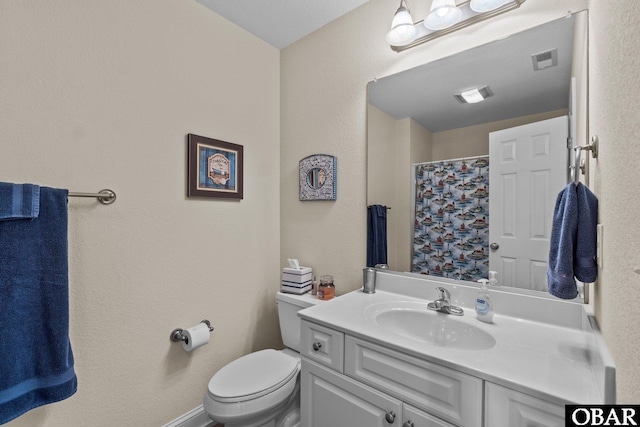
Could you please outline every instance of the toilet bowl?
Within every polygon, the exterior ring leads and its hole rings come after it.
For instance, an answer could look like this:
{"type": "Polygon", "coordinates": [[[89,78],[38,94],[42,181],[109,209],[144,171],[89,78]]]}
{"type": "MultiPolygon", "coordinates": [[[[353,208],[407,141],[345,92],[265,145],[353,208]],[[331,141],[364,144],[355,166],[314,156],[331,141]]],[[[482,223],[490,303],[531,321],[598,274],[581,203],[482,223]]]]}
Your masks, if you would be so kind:
{"type": "Polygon", "coordinates": [[[321,301],[310,295],[293,295],[279,292],[276,297],[283,341],[288,348],[281,350],[267,349],[248,354],[231,362],[218,371],[210,380],[203,401],[204,408],[211,419],[228,427],[298,427],[300,423],[300,367],[301,361],[299,353],[300,323],[297,312],[321,301]]]}

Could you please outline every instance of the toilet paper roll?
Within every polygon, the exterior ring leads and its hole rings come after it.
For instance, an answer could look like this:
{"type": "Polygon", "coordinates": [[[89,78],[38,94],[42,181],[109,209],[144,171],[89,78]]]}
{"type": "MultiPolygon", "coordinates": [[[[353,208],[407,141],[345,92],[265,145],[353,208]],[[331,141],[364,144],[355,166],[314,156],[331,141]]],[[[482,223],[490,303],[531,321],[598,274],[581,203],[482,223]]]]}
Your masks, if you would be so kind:
{"type": "Polygon", "coordinates": [[[182,341],[182,345],[185,350],[189,352],[196,348],[200,347],[208,343],[210,335],[209,327],[203,323],[199,323],[199,324],[183,330],[182,334],[187,340],[182,341]]]}

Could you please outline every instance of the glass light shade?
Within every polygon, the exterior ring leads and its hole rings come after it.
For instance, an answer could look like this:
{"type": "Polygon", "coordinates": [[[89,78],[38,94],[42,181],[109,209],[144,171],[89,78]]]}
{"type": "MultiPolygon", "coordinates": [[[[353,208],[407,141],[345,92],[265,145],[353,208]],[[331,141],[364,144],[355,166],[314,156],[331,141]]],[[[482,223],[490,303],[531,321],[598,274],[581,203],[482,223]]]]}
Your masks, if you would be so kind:
{"type": "Polygon", "coordinates": [[[418,31],[415,27],[411,16],[405,7],[400,7],[397,11],[392,22],[391,29],[387,34],[386,39],[387,43],[393,46],[400,46],[408,44],[414,40],[418,33],[418,31]]]}
{"type": "Polygon", "coordinates": [[[447,28],[455,24],[460,20],[462,13],[460,9],[456,5],[455,0],[433,0],[430,13],[424,21],[425,27],[432,30],[439,30],[447,28]]]}
{"type": "Polygon", "coordinates": [[[470,4],[470,8],[475,12],[480,13],[487,12],[498,8],[509,2],[511,0],[471,0],[470,4]]]}

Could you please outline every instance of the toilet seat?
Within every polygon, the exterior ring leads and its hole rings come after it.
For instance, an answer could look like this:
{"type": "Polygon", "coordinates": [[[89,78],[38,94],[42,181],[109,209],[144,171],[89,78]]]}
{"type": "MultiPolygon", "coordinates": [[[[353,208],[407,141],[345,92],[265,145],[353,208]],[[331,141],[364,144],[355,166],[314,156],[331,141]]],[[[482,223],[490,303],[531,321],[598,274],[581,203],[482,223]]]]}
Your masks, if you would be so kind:
{"type": "Polygon", "coordinates": [[[233,361],[218,371],[210,380],[208,386],[208,394],[211,399],[223,403],[242,402],[259,398],[275,391],[296,378],[299,371],[300,360],[280,351],[268,349],[252,353],[241,357],[233,361]]]}

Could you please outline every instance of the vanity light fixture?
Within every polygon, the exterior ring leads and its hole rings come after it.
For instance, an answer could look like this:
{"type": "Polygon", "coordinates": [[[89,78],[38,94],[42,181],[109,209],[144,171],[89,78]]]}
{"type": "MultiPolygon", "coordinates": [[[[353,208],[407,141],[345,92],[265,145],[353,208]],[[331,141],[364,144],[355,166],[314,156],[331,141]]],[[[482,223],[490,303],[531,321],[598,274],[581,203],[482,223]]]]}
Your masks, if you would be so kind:
{"type": "Polygon", "coordinates": [[[455,0],[433,0],[430,12],[424,21],[424,26],[432,30],[442,30],[451,27],[459,21],[462,15],[462,11],[456,6],[455,0]]]}
{"type": "Polygon", "coordinates": [[[498,8],[504,5],[509,0],[470,0],[470,8],[474,11],[480,13],[484,12],[488,12],[498,8]]]}
{"type": "Polygon", "coordinates": [[[405,0],[401,0],[400,5],[396,12],[392,21],[391,29],[387,34],[386,39],[389,44],[393,46],[398,46],[410,43],[416,38],[418,31],[413,22],[408,5],[405,0]]]}
{"type": "Polygon", "coordinates": [[[454,96],[459,102],[464,103],[477,103],[482,101],[494,95],[488,86],[482,86],[484,87],[475,88],[465,91],[464,91],[459,94],[454,94],[454,96]]]}
{"type": "Polygon", "coordinates": [[[391,29],[385,38],[393,50],[399,52],[452,32],[520,7],[527,0],[464,0],[457,5],[455,0],[432,0],[430,12],[423,21],[413,23],[409,10],[408,0],[401,0],[393,19],[391,29]]]}

